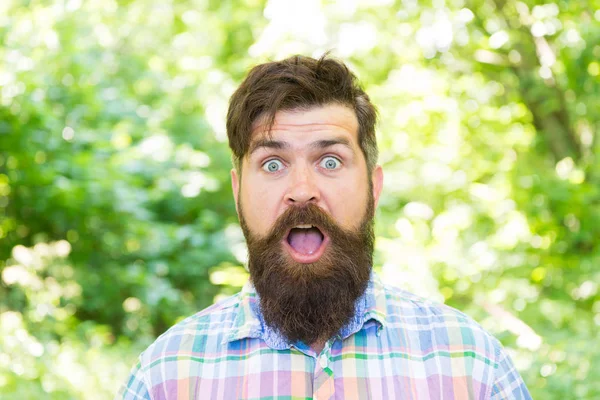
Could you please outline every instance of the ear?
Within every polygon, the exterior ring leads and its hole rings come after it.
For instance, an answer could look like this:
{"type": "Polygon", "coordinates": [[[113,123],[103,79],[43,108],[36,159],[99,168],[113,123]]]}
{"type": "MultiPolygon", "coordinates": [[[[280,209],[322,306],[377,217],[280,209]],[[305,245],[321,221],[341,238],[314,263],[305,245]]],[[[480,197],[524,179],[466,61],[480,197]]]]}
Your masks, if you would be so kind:
{"type": "Polygon", "coordinates": [[[372,172],[373,193],[374,203],[374,207],[377,208],[378,203],[379,199],[383,186],[383,171],[381,166],[377,165],[372,172]]]}
{"type": "Polygon", "coordinates": [[[230,170],[231,176],[231,180],[232,188],[234,199],[236,209],[236,213],[239,215],[238,205],[239,187],[239,181],[237,172],[235,168],[234,168],[230,170]]]}

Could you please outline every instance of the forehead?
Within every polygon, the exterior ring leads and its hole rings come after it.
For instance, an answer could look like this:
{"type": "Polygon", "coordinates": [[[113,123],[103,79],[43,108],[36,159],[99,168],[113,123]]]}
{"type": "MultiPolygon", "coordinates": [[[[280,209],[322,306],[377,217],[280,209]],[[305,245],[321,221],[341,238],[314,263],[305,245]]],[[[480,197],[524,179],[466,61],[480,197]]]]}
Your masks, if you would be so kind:
{"type": "MultiPolygon", "coordinates": [[[[298,139],[304,138],[308,140],[316,135],[299,135],[308,133],[321,134],[331,134],[348,136],[350,140],[356,143],[358,142],[358,122],[355,114],[353,110],[346,106],[334,104],[323,106],[319,106],[307,109],[303,109],[279,111],[276,113],[274,123],[271,128],[270,135],[280,140],[292,139],[296,137],[298,139]]],[[[251,143],[256,140],[269,136],[268,126],[263,119],[259,119],[253,126],[251,138],[251,143]]]]}

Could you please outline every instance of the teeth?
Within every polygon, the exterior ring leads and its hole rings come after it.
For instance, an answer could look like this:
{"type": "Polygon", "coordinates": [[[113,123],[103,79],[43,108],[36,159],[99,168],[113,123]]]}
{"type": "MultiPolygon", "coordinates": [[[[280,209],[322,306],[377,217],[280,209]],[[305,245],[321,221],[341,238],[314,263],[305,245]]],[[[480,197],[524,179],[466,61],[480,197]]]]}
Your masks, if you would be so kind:
{"type": "Polygon", "coordinates": [[[309,229],[313,227],[314,226],[309,224],[306,224],[302,225],[298,225],[294,228],[305,229],[309,229]]]}

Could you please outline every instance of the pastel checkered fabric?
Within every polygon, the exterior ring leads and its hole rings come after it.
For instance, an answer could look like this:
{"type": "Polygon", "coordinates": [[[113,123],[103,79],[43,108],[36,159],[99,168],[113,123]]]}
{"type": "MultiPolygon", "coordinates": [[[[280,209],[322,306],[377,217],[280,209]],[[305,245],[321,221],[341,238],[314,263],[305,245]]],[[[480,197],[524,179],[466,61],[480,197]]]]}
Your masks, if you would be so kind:
{"type": "Polygon", "coordinates": [[[258,297],[251,284],[247,284],[240,293],[214,305],[175,325],[155,341],[140,357],[129,378],[117,395],[118,399],[411,399],[531,399],[528,390],[500,343],[464,314],[449,307],[433,303],[401,290],[385,286],[373,275],[367,290],[357,303],[355,318],[317,354],[303,343],[290,344],[265,325],[258,306],[258,297]]]}

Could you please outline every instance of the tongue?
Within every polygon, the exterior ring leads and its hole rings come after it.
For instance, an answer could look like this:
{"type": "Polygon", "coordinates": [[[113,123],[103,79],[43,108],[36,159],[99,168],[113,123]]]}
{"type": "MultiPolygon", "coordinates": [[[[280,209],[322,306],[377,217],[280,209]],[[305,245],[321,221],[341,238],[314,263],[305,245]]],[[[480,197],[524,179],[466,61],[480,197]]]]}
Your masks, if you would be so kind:
{"type": "Polygon", "coordinates": [[[290,232],[288,240],[292,248],[296,251],[302,254],[312,254],[318,250],[322,242],[323,238],[321,233],[318,229],[314,228],[307,229],[303,229],[294,228],[290,232]]]}

